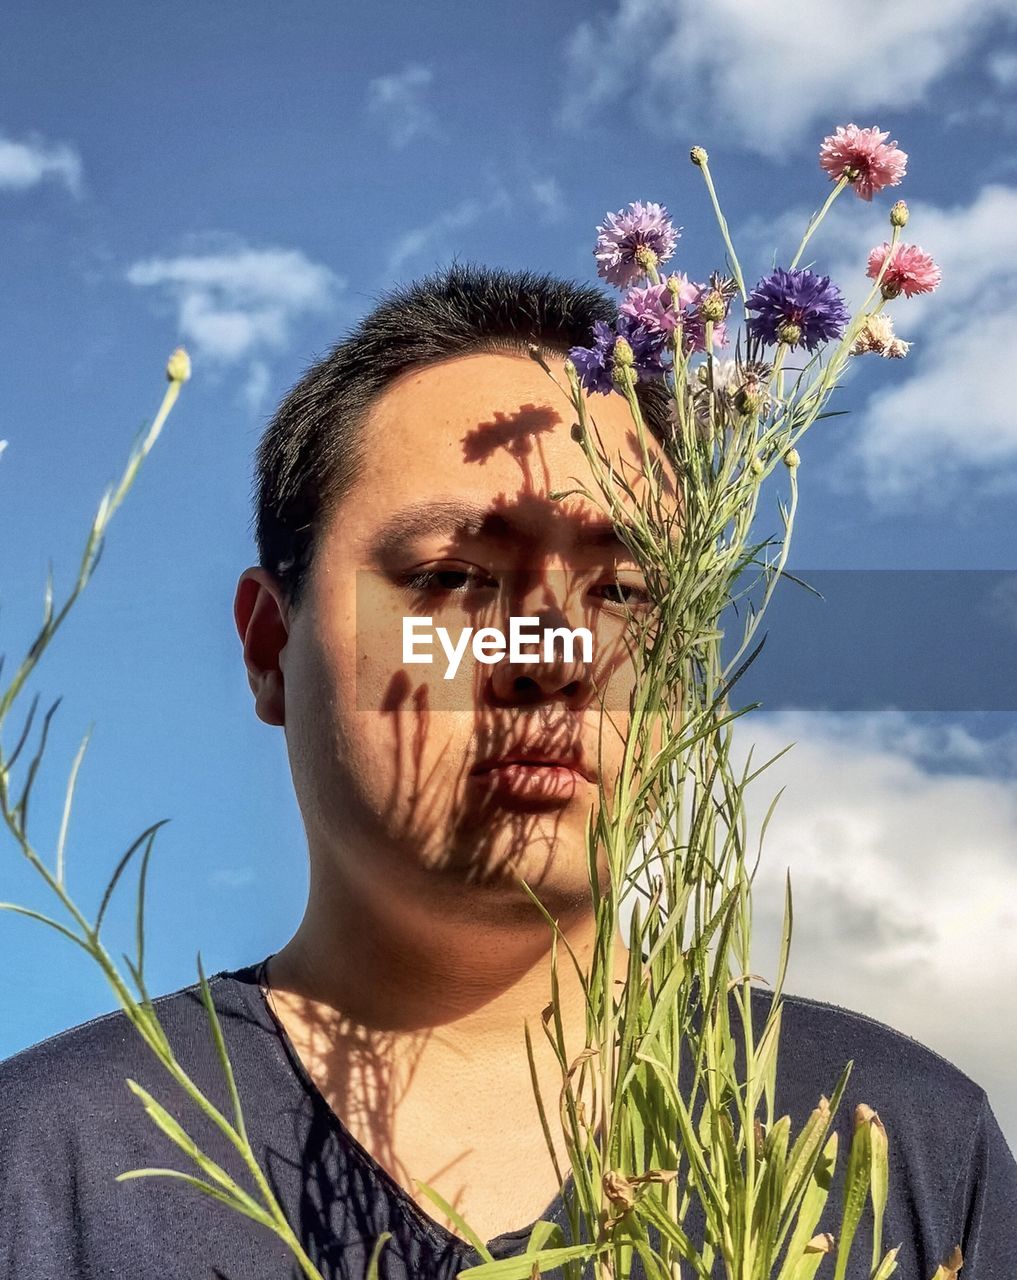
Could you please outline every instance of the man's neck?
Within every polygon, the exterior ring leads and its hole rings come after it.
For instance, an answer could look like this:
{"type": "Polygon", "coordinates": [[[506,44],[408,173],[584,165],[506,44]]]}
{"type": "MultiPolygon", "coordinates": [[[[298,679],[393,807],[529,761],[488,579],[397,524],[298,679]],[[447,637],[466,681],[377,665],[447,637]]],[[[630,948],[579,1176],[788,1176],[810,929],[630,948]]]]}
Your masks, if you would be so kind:
{"type": "MultiPolygon", "coordinates": [[[[337,1086],[355,1061],[371,1060],[373,1071],[386,1073],[392,1086],[410,1086],[411,1071],[418,1095],[476,1073],[485,1093],[525,1092],[529,1078],[523,1024],[528,1024],[540,1072],[560,1086],[560,1071],[541,1025],[541,1014],[551,1000],[551,927],[539,914],[527,925],[507,910],[497,917],[454,918],[409,905],[401,910],[392,897],[382,904],[353,900],[352,894],[313,894],[298,932],[270,961],[268,977],[277,1014],[303,1058],[306,1051],[337,1086]]],[[[559,923],[557,970],[559,1013],[570,1060],[586,1046],[586,1001],[570,950],[584,973],[588,970],[596,939],[592,910],[559,923]]],[[[620,936],[614,939],[615,980],[624,977],[628,951],[620,936]]]]}

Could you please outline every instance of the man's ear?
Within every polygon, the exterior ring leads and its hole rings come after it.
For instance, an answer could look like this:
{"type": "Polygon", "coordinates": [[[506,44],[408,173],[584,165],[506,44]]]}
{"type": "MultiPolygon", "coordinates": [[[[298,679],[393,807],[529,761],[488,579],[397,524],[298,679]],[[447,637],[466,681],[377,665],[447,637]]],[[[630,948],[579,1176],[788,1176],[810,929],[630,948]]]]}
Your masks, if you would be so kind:
{"type": "Polygon", "coordinates": [[[239,578],[234,601],[234,618],[243,646],[243,656],[251,689],[255,696],[255,710],[259,718],[268,725],[281,726],[285,725],[285,695],[281,656],[289,635],[289,609],[279,582],[271,572],[261,567],[245,569],[239,578]]]}

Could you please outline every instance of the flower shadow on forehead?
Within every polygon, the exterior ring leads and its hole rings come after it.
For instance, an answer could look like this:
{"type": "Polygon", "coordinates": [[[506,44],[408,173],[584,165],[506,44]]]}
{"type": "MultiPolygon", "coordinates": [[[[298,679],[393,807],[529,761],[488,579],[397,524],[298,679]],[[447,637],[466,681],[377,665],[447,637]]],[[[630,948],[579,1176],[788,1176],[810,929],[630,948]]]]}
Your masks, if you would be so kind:
{"type": "MultiPolygon", "coordinates": [[[[525,476],[526,464],[522,460],[539,451],[539,437],[548,434],[564,421],[562,414],[550,406],[527,402],[511,413],[496,410],[490,419],[481,422],[467,432],[462,439],[464,462],[483,464],[500,449],[520,461],[525,476]]],[[[640,447],[634,430],[630,425],[625,432],[625,442],[634,459],[639,459],[640,447]]],[[[660,474],[661,490],[667,497],[675,498],[676,489],[665,467],[660,474]]],[[[636,476],[641,472],[641,465],[627,462],[623,457],[621,463],[623,471],[631,468],[636,476]]],[[[585,474],[581,451],[576,448],[577,476],[585,474]]],[[[528,482],[526,492],[534,492],[533,484],[528,482]]],[[[545,464],[545,481],[548,475],[545,464]]],[[[532,482],[532,475],[525,478],[532,482]]]]}
{"type": "Polygon", "coordinates": [[[463,437],[463,461],[483,463],[501,448],[515,457],[522,457],[534,451],[536,437],[550,432],[563,421],[561,414],[550,406],[525,403],[512,413],[495,411],[492,419],[481,422],[463,437]]]}

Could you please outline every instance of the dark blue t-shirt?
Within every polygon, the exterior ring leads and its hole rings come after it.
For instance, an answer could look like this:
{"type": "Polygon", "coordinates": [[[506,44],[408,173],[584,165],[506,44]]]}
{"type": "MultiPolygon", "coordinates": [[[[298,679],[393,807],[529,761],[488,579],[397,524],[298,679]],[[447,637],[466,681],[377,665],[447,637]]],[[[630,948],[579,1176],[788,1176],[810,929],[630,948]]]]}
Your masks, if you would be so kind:
{"type": "MultiPolygon", "coordinates": [[[[0,1276],[34,1280],[291,1280],[300,1274],[286,1247],[262,1226],[175,1180],[146,1178],[116,1183],[115,1174],[143,1166],[196,1170],[150,1120],[124,1082],[129,1077],[150,1090],[243,1185],[248,1185],[235,1152],[184,1096],[119,1011],[53,1037],[0,1063],[0,1276]]],[[[794,1135],[850,1058],[855,1063],[837,1121],[842,1153],[830,1200],[839,1206],[854,1105],[863,1101],[877,1109],[891,1140],[891,1186],[883,1248],[900,1243],[898,1280],[928,1280],[955,1243],[964,1250],[963,1280],[1017,1280],[1017,1168],[982,1089],[933,1051],[869,1018],[812,1000],[786,996],[776,1094],[777,1115],[790,1113],[794,1135]]],[[[252,1145],[305,1249],[328,1280],[363,1279],[376,1235],[393,1232],[381,1255],[382,1280],[447,1280],[481,1259],[473,1248],[430,1218],[349,1133],[310,1080],[259,988],[259,965],[214,975],[209,981],[235,1071],[252,1145]]],[[[156,999],[157,1012],[182,1065],[227,1115],[228,1099],[196,986],[156,999]]],[[[496,1258],[522,1253],[532,1224],[505,1223],[506,1231],[487,1243],[496,1258]]],[[[850,1280],[868,1280],[869,1213],[855,1245],[850,1280]]],[[[566,1201],[560,1194],[541,1217],[558,1223],[571,1241],[566,1201]]],[[[754,996],[754,1017],[764,1018],[770,997],[762,988],[754,996]]],[[[829,1206],[819,1228],[835,1231],[840,1217],[829,1206]]]]}

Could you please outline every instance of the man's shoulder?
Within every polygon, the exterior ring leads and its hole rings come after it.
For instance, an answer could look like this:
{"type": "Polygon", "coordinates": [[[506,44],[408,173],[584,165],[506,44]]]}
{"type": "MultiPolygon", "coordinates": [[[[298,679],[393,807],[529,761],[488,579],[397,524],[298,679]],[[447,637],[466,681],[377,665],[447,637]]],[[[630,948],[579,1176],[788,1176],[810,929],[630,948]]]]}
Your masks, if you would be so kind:
{"type": "MultiPolygon", "coordinates": [[[[945,1126],[960,1134],[972,1132],[986,1100],[985,1089],[945,1056],[916,1038],[868,1014],[806,995],[784,994],[778,1065],[794,1093],[822,1084],[821,1092],[829,1094],[844,1068],[851,1063],[845,1098],[851,1105],[863,1101],[886,1118],[894,1117],[908,1122],[937,1115],[936,1129],[941,1135],[945,1126]]],[[[754,988],[757,1003],[764,1011],[769,1002],[769,993],[754,988]]]]}
{"type": "Polygon", "coordinates": [[[821,1051],[826,1055],[847,1053],[846,1060],[861,1061],[862,1055],[870,1069],[882,1069],[897,1073],[906,1071],[912,1079],[941,1080],[974,1099],[983,1092],[981,1087],[945,1056],[913,1036],[867,1013],[813,997],[800,994],[785,994],[782,999],[784,1011],[782,1024],[800,1047],[821,1051]]]}
{"type": "MultiPolygon", "coordinates": [[[[149,1074],[155,1061],[153,1053],[126,1013],[118,1008],[60,1031],[0,1061],[0,1128],[31,1116],[62,1113],[112,1091],[123,1092],[125,1077],[140,1078],[149,1074]]],[[[171,1044],[186,1054],[204,1024],[207,1038],[207,1017],[197,982],[152,998],[151,1005],[171,1044]]],[[[249,970],[219,972],[208,979],[216,1009],[220,1017],[233,1011],[236,976],[249,970]]]]}

